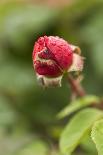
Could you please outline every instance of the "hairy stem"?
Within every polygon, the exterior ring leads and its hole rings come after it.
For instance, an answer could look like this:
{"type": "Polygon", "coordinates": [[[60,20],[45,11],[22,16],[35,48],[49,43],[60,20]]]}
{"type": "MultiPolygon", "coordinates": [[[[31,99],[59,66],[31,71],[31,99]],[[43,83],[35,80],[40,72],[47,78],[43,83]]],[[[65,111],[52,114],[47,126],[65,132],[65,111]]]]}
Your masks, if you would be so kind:
{"type": "Polygon", "coordinates": [[[71,86],[72,90],[76,95],[77,96],[78,96],[82,97],[86,95],[86,93],[84,89],[81,85],[79,81],[76,80],[78,79],[74,79],[72,75],[68,75],[68,80],[71,86]]]}

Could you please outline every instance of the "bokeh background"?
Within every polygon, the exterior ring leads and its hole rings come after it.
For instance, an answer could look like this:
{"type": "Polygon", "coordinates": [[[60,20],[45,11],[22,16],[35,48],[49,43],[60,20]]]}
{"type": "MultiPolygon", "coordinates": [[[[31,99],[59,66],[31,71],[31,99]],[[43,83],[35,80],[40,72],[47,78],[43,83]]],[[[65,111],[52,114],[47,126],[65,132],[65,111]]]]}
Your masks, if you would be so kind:
{"type": "MultiPolygon", "coordinates": [[[[58,148],[58,139],[62,130],[66,120],[57,121],[56,114],[64,107],[70,102],[70,88],[64,78],[63,83],[61,88],[49,89],[45,89],[45,90],[38,85],[32,64],[32,52],[35,40],[40,36],[45,35],[56,35],[62,37],[69,42],[80,47],[82,51],[82,55],[86,57],[84,71],[83,70],[84,77],[83,84],[89,95],[90,94],[95,94],[101,96],[103,95],[103,25],[103,0],[32,0],[0,0],[0,155],[60,155],[58,148]]],[[[96,153],[92,147],[88,142],[83,148],[79,147],[75,155],[82,155],[96,155],[96,153]]]]}

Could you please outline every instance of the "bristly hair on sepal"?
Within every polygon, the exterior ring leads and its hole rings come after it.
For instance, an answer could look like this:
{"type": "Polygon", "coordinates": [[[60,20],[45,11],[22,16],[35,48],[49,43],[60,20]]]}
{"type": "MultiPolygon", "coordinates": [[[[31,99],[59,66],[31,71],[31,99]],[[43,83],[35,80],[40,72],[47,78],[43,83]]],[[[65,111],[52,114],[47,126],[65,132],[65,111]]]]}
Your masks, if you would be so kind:
{"type": "Polygon", "coordinates": [[[51,78],[41,75],[37,74],[37,78],[39,85],[40,85],[46,88],[47,87],[61,87],[61,81],[63,76],[60,76],[55,78],[51,78]]]}

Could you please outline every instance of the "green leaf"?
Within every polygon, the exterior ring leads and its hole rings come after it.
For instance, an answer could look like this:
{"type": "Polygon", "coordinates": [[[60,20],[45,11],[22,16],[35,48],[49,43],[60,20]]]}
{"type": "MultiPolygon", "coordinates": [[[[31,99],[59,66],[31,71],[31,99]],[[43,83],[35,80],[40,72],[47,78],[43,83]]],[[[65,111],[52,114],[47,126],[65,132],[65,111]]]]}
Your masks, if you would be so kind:
{"type": "Polygon", "coordinates": [[[66,153],[71,154],[74,150],[79,144],[84,137],[85,135],[90,129],[94,122],[103,116],[102,112],[98,110],[89,108],[84,110],[83,110],[79,112],[79,113],[75,115],[66,127],[63,132],[61,136],[60,142],[60,146],[61,152],[65,154],[66,153]]]}
{"type": "Polygon", "coordinates": [[[25,148],[23,147],[29,143],[31,143],[32,139],[34,138],[32,134],[26,133],[25,134],[21,133],[23,134],[19,133],[17,134],[16,132],[15,135],[9,133],[9,134],[5,131],[1,131],[1,127],[0,129],[0,154],[5,155],[16,155],[16,152],[19,150],[21,150],[21,148],[25,148]]]}
{"type": "Polygon", "coordinates": [[[9,102],[8,98],[5,97],[0,95],[0,127],[5,127],[15,124],[13,123],[17,120],[17,116],[16,113],[10,104],[10,100],[9,102]]]}
{"type": "Polygon", "coordinates": [[[95,144],[98,151],[98,155],[103,155],[103,118],[102,120],[98,120],[94,125],[92,129],[91,135],[92,139],[95,144]]]}
{"type": "Polygon", "coordinates": [[[97,155],[97,151],[96,150],[95,145],[92,140],[90,135],[91,133],[91,131],[89,131],[87,135],[86,133],[86,135],[83,139],[80,145],[82,149],[86,152],[86,155],[88,154],[91,155],[97,155]]]}
{"type": "Polygon", "coordinates": [[[48,147],[47,147],[46,143],[41,140],[37,140],[35,141],[30,144],[26,145],[26,147],[25,147],[19,151],[20,152],[15,155],[47,155],[48,151],[48,147]]]}
{"type": "Polygon", "coordinates": [[[74,112],[89,105],[93,104],[94,102],[99,103],[100,100],[99,97],[91,95],[88,95],[72,102],[70,103],[72,104],[70,104],[63,109],[57,116],[57,118],[61,119],[62,118],[67,117],[65,116],[69,115],[74,112]]]}

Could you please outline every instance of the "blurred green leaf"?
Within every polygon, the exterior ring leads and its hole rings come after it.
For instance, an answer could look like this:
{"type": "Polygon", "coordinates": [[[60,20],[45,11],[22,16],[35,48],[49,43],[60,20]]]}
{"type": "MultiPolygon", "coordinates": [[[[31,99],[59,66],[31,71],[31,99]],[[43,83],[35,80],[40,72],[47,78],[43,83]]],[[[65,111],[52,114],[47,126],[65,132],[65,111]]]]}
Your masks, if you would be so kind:
{"type": "Polygon", "coordinates": [[[98,120],[93,126],[91,134],[92,139],[96,146],[98,153],[98,155],[103,155],[103,120],[98,120]]]}
{"type": "Polygon", "coordinates": [[[36,85],[35,84],[36,78],[35,80],[34,72],[32,66],[31,67],[31,68],[25,64],[21,63],[10,62],[0,67],[0,88],[1,92],[3,90],[9,91],[9,94],[11,91],[11,94],[16,94],[20,93],[19,94],[26,90],[30,87],[30,88],[33,87],[35,88],[36,85]]]}
{"type": "Polygon", "coordinates": [[[63,155],[59,152],[60,151],[55,149],[55,148],[51,150],[50,150],[48,155],[63,155]]]}
{"type": "Polygon", "coordinates": [[[30,144],[29,144],[25,146],[24,147],[24,148],[19,151],[18,152],[16,155],[48,155],[48,149],[49,151],[47,144],[41,140],[40,139],[38,140],[39,139],[36,140],[30,144]]]}
{"type": "Polygon", "coordinates": [[[57,115],[57,118],[61,119],[62,118],[67,117],[65,116],[69,115],[74,112],[89,105],[91,105],[95,103],[99,103],[100,100],[99,97],[91,95],[88,95],[79,99],[77,99],[73,101],[66,107],[57,115]]]}
{"type": "Polygon", "coordinates": [[[91,127],[96,120],[101,118],[103,115],[101,111],[95,109],[91,109],[89,108],[81,111],[73,117],[64,130],[61,136],[60,143],[60,148],[63,154],[71,154],[74,150],[80,143],[82,139],[83,139],[85,135],[91,127]]]}
{"type": "Polygon", "coordinates": [[[92,14],[91,15],[92,18],[88,19],[84,26],[82,27],[80,31],[81,31],[82,39],[86,42],[90,44],[90,52],[91,62],[93,65],[94,69],[98,76],[103,76],[103,66],[102,68],[103,64],[102,60],[103,54],[102,50],[103,48],[103,37],[102,39],[103,33],[103,22],[102,18],[103,12],[103,8],[100,8],[96,13],[92,14]]]}
{"type": "Polygon", "coordinates": [[[10,102],[7,98],[0,95],[0,127],[9,127],[7,126],[13,125],[13,124],[16,120],[17,119],[16,112],[12,107],[10,104],[10,102]]]}
{"type": "Polygon", "coordinates": [[[17,134],[13,135],[9,133],[9,134],[6,132],[2,132],[2,136],[0,136],[0,154],[5,155],[13,155],[19,150],[26,145],[31,142],[34,137],[32,136],[34,135],[28,134],[23,134],[23,132],[21,136],[21,134],[17,134]]]}
{"type": "Polygon", "coordinates": [[[2,16],[1,20],[0,29],[0,35],[2,42],[9,46],[13,48],[17,48],[14,51],[14,53],[21,55],[23,54],[24,57],[26,57],[26,53],[30,51],[26,50],[29,48],[31,48],[32,51],[33,46],[32,44],[32,49],[31,46],[30,42],[33,38],[34,41],[37,37],[37,34],[39,34],[46,31],[45,30],[48,28],[48,25],[51,26],[56,19],[57,13],[54,9],[51,9],[45,6],[41,6],[29,5],[31,4],[26,5],[26,3],[23,5],[16,5],[16,3],[11,4],[11,7],[9,7],[9,5],[3,5],[1,9],[1,11],[4,7],[4,12],[2,12],[1,16],[2,16]],[[6,9],[7,7],[7,11],[6,9]]]}

